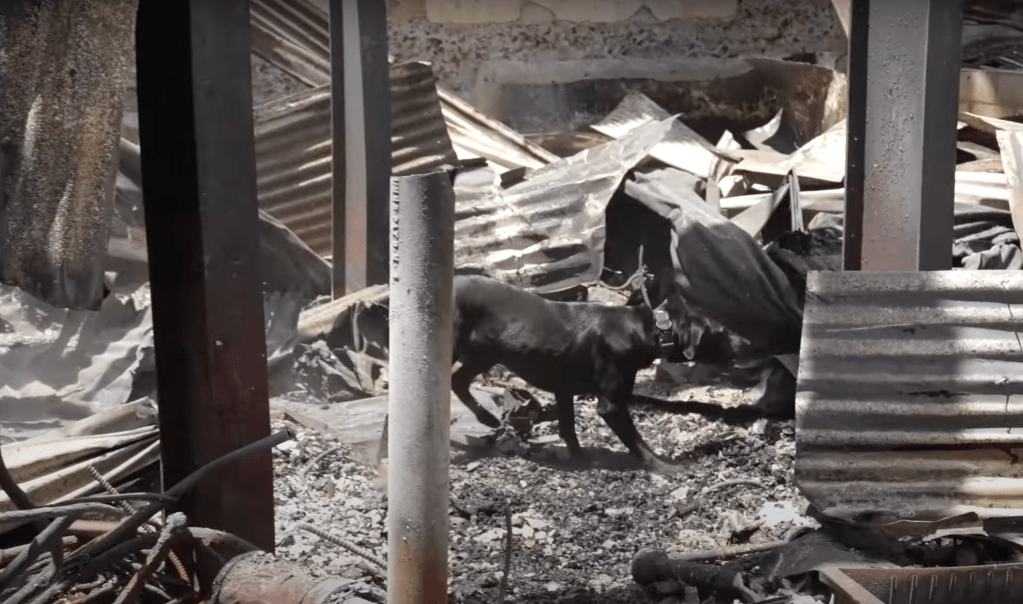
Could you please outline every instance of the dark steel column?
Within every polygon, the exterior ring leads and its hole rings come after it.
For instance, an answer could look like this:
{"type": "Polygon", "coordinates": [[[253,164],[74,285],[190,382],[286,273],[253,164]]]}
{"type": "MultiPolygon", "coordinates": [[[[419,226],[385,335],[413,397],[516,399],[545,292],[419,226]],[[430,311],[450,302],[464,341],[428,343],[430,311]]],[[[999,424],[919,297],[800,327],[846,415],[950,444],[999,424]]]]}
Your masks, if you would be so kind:
{"type": "Polygon", "coordinates": [[[330,0],[329,9],[331,109],[332,165],[332,294],[335,299],[345,295],[346,268],[347,264],[345,198],[347,185],[346,172],[346,130],[344,19],[345,13],[343,5],[349,3],[345,0],[330,0]]]}
{"type": "Polygon", "coordinates": [[[386,3],[378,0],[332,0],[330,7],[332,99],[341,99],[332,109],[334,150],[344,148],[340,159],[336,154],[333,159],[334,257],[334,297],[357,291],[367,286],[387,283],[389,278],[389,181],[391,170],[390,82],[389,78],[386,3]],[[337,122],[342,114],[344,123],[337,122]]]}
{"type": "MultiPolygon", "coordinates": [[[[201,465],[270,434],[261,281],[258,263],[257,212],[250,63],[249,0],[187,0],[179,1],[141,0],[136,31],[141,160],[152,293],[164,486],[169,488],[201,465]]],[[[274,548],[272,472],[270,452],[263,450],[203,480],[179,505],[193,524],[229,531],[268,551],[274,548]]]]}
{"type": "Polygon", "coordinates": [[[849,52],[849,113],[844,264],[847,270],[942,270],[951,268],[956,130],[961,56],[962,0],[853,0],[849,52]]]}

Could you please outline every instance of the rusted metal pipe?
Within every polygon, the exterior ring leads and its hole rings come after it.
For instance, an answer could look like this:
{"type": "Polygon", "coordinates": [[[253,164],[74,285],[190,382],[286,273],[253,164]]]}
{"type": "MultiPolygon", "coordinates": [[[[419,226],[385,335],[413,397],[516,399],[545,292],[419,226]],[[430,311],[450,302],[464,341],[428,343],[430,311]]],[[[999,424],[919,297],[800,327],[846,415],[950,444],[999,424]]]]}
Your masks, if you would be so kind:
{"type": "Polygon", "coordinates": [[[346,587],[351,582],[341,579],[320,579],[311,577],[300,564],[276,560],[272,555],[257,551],[238,556],[225,563],[214,581],[210,601],[216,604],[327,604],[336,592],[346,587]]]}
{"type": "Polygon", "coordinates": [[[454,211],[453,172],[446,170],[391,179],[391,237],[389,369],[388,518],[388,604],[426,604],[447,602],[447,575],[450,408],[450,372],[452,360],[452,303],[454,211]]]}

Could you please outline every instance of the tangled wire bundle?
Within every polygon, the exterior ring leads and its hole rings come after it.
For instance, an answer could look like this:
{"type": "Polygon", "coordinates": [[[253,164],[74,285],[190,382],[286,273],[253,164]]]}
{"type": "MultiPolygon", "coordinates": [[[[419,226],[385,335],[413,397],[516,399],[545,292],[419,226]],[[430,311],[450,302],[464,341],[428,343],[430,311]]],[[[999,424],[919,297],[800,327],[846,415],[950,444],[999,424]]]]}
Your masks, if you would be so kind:
{"type": "Polygon", "coordinates": [[[34,507],[23,497],[10,494],[10,481],[4,480],[4,489],[20,509],[0,514],[0,525],[31,523],[38,531],[31,543],[0,551],[0,603],[5,604],[44,604],[60,601],[72,601],[78,604],[112,601],[116,604],[130,604],[140,600],[178,603],[197,602],[207,595],[197,583],[193,569],[187,568],[172,550],[181,546],[204,552],[221,563],[227,562],[218,550],[226,549],[239,553],[257,548],[232,535],[202,528],[189,527],[183,513],[172,513],[161,523],[156,516],[176,501],[211,471],[258,450],[270,448],[295,437],[290,431],[284,430],[219,458],[197,470],[163,494],[143,493],[120,494],[100,476],[96,479],[110,494],[82,497],[60,504],[34,507]],[[89,540],[87,529],[68,534],[74,523],[88,516],[91,522],[121,520],[89,540]],[[137,509],[128,502],[142,504],[137,509]]]}

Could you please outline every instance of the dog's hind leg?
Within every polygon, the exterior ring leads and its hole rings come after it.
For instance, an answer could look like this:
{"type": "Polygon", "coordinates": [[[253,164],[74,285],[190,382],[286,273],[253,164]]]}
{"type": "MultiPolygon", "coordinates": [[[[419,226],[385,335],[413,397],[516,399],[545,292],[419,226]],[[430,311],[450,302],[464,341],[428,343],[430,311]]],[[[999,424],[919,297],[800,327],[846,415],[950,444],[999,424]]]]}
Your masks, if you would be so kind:
{"type": "Polygon", "coordinates": [[[463,359],[461,367],[452,374],[451,379],[452,390],[463,404],[476,416],[477,420],[484,425],[491,428],[497,428],[501,426],[501,421],[485,408],[475,399],[470,390],[471,381],[477,376],[493,367],[494,363],[477,356],[463,359]]]}
{"type": "Polygon", "coordinates": [[[565,443],[569,451],[573,456],[577,456],[581,455],[582,451],[577,435],[575,424],[574,403],[574,394],[555,393],[555,398],[558,417],[558,425],[559,435],[565,443]]]}

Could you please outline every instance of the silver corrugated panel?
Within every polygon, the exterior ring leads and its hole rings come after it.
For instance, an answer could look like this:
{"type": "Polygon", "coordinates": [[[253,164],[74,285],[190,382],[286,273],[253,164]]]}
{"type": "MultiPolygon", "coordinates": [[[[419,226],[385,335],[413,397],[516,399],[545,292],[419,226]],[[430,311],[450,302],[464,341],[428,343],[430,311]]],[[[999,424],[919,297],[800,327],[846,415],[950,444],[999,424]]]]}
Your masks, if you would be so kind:
{"type": "Polygon", "coordinates": [[[605,236],[605,210],[626,173],[642,160],[668,134],[674,119],[647,123],[615,140],[537,171],[523,181],[504,188],[495,184],[496,173],[489,167],[460,171],[455,178],[456,210],[455,239],[456,266],[479,268],[504,281],[541,292],[555,291],[598,279],[602,271],[605,236]]]}
{"type": "MultiPolygon", "coordinates": [[[[285,224],[316,252],[324,256],[331,252],[331,150],[330,89],[327,85],[263,105],[255,109],[255,122],[258,194],[260,207],[285,224]]],[[[433,169],[445,164],[452,165],[457,161],[449,139],[435,91],[435,79],[431,67],[424,63],[407,63],[391,66],[392,138],[392,171],[398,175],[433,169]]]]}
{"type": "MultiPolygon", "coordinates": [[[[322,9],[306,0],[252,0],[251,15],[253,51],[265,60],[310,86],[322,86],[329,83],[329,39],[327,15],[322,9]]],[[[557,160],[557,156],[530,142],[509,127],[485,116],[441,86],[436,86],[449,131],[450,138],[454,146],[473,155],[485,158],[504,168],[530,167],[538,168],[557,160]]]]}
{"type": "Polygon", "coordinates": [[[808,280],[797,393],[797,434],[796,481],[805,496],[827,514],[847,518],[868,512],[894,518],[938,518],[972,511],[984,516],[1021,514],[1023,503],[1023,365],[1023,273],[1006,271],[944,271],[927,273],[812,273],[808,280]]]}
{"type": "Polygon", "coordinates": [[[331,171],[330,94],[329,87],[315,89],[262,105],[254,110],[257,189],[260,208],[281,221],[319,255],[331,254],[331,171]]]}
{"type": "Polygon", "coordinates": [[[431,65],[420,62],[412,62],[391,66],[390,71],[392,146],[392,174],[398,176],[424,172],[436,169],[443,165],[454,166],[458,161],[445,124],[436,90],[436,81],[431,65]]]}
{"type": "Polygon", "coordinates": [[[323,10],[303,0],[253,0],[250,4],[250,17],[253,51],[260,56],[309,86],[316,87],[329,83],[329,36],[327,16],[323,10]]]}

